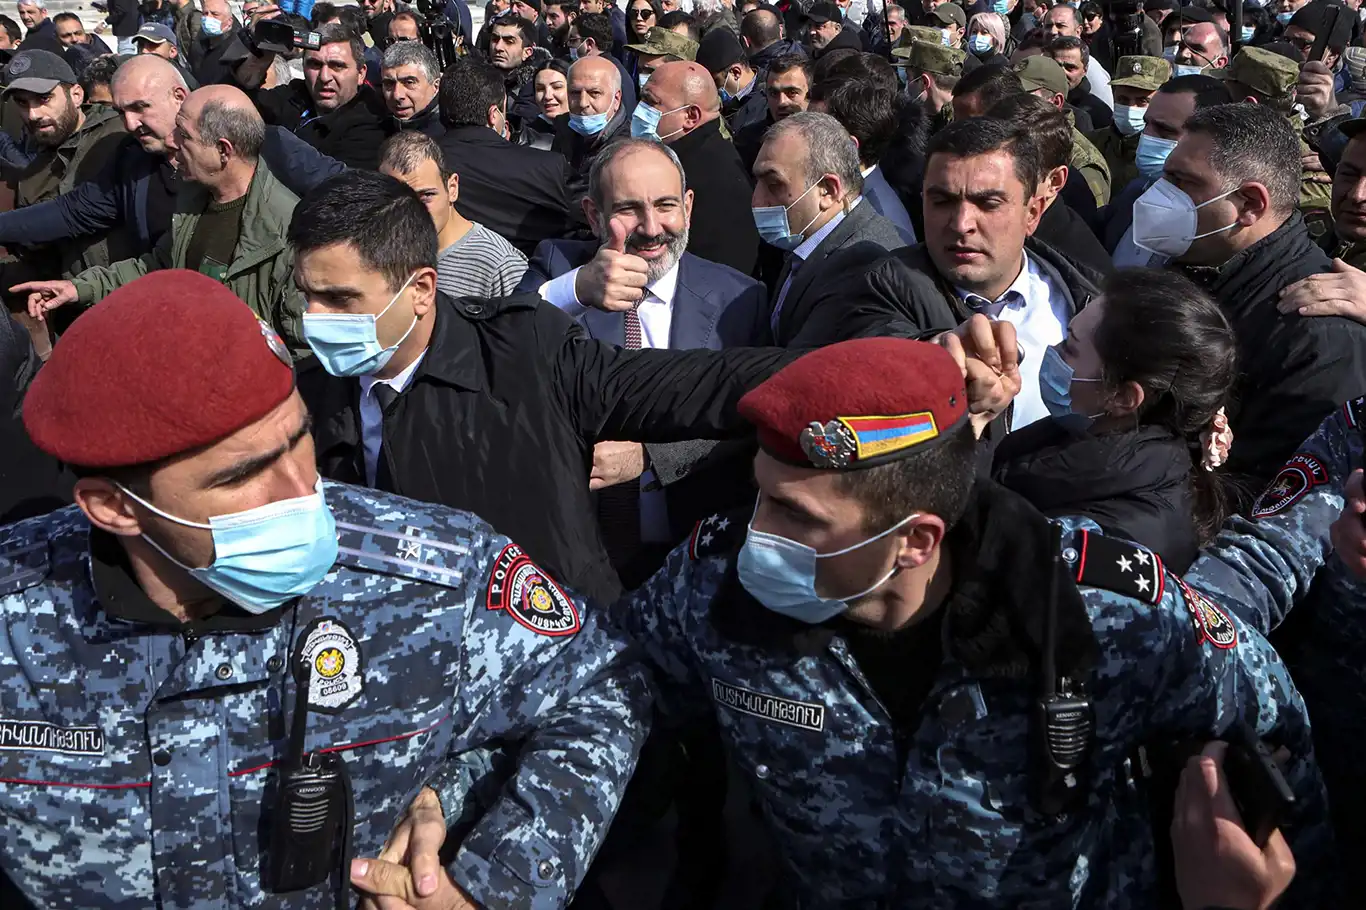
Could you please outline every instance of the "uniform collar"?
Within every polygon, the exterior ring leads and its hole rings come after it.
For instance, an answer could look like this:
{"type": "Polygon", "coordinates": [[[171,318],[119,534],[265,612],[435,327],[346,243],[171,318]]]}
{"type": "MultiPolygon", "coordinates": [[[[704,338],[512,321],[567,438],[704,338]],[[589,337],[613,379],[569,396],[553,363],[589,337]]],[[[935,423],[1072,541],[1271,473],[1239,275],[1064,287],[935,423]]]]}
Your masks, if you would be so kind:
{"type": "Polygon", "coordinates": [[[156,631],[184,634],[200,635],[205,633],[258,630],[273,626],[281,614],[280,609],[261,614],[251,614],[232,603],[224,602],[218,611],[207,617],[183,622],[165,611],[151,600],[139,585],[125,551],[113,534],[92,527],[89,536],[91,581],[98,602],[106,615],[111,619],[155,627],[156,631]]]}

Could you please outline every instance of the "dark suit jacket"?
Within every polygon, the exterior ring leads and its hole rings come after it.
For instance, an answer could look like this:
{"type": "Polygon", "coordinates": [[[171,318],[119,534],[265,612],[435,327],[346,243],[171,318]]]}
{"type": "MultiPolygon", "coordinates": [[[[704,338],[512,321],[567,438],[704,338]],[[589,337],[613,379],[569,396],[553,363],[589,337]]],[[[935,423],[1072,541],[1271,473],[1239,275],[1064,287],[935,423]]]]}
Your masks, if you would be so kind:
{"type": "MultiPolygon", "coordinates": [[[[783,299],[775,328],[770,320],[766,320],[764,343],[790,347],[800,336],[804,345],[816,346],[826,342],[802,331],[816,304],[823,297],[841,295],[840,284],[845,286],[888,252],[906,246],[894,224],[864,202],[854,208],[799,266],[783,299]]],[[[775,307],[791,270],[790,253],[772,294],[775,307]]]]}
{"type": "Polygon", "coordinates": [[[721,135],[719,118],[669,142],[684,168],[688,187],[695,191],[688,251],[698,257],[729,266],[746,275],[753,275],[760,241],[751,210],[752,182],[733,144],[721,135]]]}
{"type": "Polygon", "coordinates": [[[438,140],[449,168],[460,177],[460,190],[456,208],[464,217],[481,224],[503,237],[525,254],[530,255],[542,240],[562,237],[568,233],[574,220],[570,212],[566,188],[569,178],[568,167],[563,155],[510,143],[486,126],[467,126],[451,128],[438,140]]]}
{"type": "MultiPolygon", "coordinates": [[[[673,350],[718,349],[758,345],[767,311],[765,288],[760,283],[728,267],[685,253],[680,261],[668,347],[673,350]]],[[[752,495],[747,464],[753,451],[749,443],[735,444],[699,440],[646,445],[652,469],[666,492],[671,530],[681,540],[698,520],[719,510],[735,508],[752,495]]],[[[534,292],[546,281],[589,263],[600,247],[597,241],[550,240],[539,245],[516,292],[534,292]]],[[[620,346],[625,344],[624,316],[591,308],[577,319],[591,337],[620,346]]]]}

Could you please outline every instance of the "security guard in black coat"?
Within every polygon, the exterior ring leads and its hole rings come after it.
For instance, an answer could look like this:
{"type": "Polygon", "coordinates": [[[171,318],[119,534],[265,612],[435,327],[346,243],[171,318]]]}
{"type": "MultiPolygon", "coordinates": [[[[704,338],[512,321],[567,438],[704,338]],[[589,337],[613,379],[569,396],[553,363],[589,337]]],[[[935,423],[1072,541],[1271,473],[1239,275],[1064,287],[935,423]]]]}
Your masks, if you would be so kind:
{"type": "Polygon", "coordinates": [[[300,368],[299,388],[314,418],[314,435],[321,474],[339,481],[369,484],[389,491],[474,512],[520,542],[550,573],[589,595],[611,600],[621,589],[601,541],[589,487],[590,475],[609,482],[635,479],[644,465],[594,464],[594,444],[601,440],[660,442],[732,436],[745,432],[733,405],[743,393],[793,357],[775,348],[714,351],[625,350],[586,337],[569,317],[532,294],[494,300],[448,298],[435,292],[436,239],[430,218],[417,196],[400,182],[375,173],[351,171],[329,179],[300,201],[288,237],[296,253],[296,281],[309,302],[303,331],[319,362],[300,368]]]}

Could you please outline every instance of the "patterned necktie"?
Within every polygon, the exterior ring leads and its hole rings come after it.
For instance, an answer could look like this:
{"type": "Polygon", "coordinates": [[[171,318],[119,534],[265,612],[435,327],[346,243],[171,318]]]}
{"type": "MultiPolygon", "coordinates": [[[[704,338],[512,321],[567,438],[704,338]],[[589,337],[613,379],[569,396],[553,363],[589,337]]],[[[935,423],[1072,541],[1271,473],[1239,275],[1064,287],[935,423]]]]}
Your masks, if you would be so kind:
{"type": "Polygon", "coordinates": [[[624,313],[625,343],[625,349],[638,350],[642,348],[643,336],[642,329],[638,313],[638,303],[636,307],[624,313]]]}

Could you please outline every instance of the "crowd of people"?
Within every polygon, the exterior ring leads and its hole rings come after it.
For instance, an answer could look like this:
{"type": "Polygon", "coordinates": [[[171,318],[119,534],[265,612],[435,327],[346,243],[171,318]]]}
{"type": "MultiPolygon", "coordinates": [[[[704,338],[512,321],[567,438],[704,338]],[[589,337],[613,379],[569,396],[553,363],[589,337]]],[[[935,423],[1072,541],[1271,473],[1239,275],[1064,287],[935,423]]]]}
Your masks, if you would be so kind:
{"type": "Polygon", "coordinates": [[[1357,907],[1365,882],[1366,783],[1352,757],[1366,726],[1366,485],[1366,6],[1359,0],[1140,0],[1129,2],[805,0],[490,0],[478,18],[464,2],[109,0],[100,29],[29,0],[0,20],[0,294],[0,785],[0,903],[3,907],[696,910],[735,907],[1285,910],[1357,907]]]}

